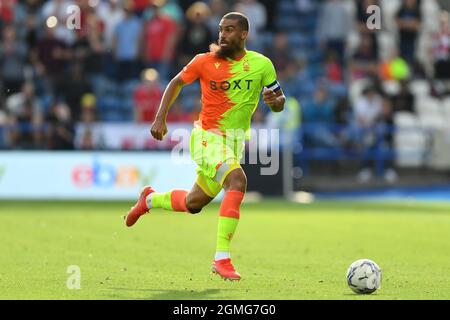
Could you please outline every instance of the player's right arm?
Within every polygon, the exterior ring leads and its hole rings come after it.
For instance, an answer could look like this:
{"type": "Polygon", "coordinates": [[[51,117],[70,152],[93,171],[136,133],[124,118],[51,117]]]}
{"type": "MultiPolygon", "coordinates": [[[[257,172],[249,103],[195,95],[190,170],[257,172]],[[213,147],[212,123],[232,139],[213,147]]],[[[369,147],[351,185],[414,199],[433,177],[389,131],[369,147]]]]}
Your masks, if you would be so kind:
{"type": "Polygon", "coordinates": [[[170,81],[170,82],[165,90],[161,101],[160,106],[154,121],[151,128],[151,135],[157,140],[162,140],[167,132],[167,128],[166,121],[169,110],[178,96],[181,90],[185,84],[181,77],[180,73],[170,81]]]}
{"type": "Polygon", "coordinates": [[[158,140],[162,140],[167,131],[166,119],[170,108],[178,96],[182,88],[186,85],[191,83],[200,77],[201,71],[201,65],[204,55],[196,55],[187,66],[185,66],[181,72],[171,80],[164,92],[160,106],[151,128],[151,133],[154,138],[158,140]]]}

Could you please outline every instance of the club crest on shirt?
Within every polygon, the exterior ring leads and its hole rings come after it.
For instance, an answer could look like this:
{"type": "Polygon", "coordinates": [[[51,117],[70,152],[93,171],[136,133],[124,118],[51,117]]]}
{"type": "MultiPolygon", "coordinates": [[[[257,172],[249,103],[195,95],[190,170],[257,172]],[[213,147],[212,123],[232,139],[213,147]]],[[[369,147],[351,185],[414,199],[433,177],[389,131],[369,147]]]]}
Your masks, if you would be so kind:
{"type": "Polygon", "coordinates": [[[250,71],[250,66],[248,60],[244,60],[243,65],[243,70],[247,72],[250,71]]]}
{"type": "Polygon", "coordinates": [[[216,69],[218,69],[220,67],[221,63],[217,62],[215,63],[214,64],[216,69]]]}

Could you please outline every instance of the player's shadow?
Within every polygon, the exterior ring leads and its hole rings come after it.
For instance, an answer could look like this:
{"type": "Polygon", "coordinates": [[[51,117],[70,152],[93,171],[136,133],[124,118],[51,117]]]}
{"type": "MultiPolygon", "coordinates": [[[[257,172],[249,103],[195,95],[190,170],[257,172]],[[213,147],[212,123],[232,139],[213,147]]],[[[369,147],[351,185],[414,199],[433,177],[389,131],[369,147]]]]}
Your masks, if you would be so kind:
{"type": "MultiPolygon", "coordinates": [[[[163,289],[159,290],[155,289],[139,289],[117,288],[110,288],[110,290],[121,292],[128,291],[149,293],[153,293],[153,295],[141,298],[147,300],[193,300],[210,299],[216,297],[212,297],[221,293],[221,291],[229,290],[231,289],[206,289],[201,291],[189,290],[167,290],[163,289]]],[[[109,295],[112,297],[121,298],[120,294],[115,295],[109,295]]],[[[227,297],[221,296],[216,298],[227,299],[227,297]]]]}

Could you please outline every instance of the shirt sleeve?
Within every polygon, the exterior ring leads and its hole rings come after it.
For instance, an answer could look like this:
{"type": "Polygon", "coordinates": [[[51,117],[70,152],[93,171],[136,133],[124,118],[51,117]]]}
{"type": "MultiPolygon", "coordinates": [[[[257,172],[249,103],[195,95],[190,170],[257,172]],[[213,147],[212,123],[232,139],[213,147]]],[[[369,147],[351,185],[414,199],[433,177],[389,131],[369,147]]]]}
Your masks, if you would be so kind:
{"type": "Polygon", "coordinates": [[[196,55],[182,70],[180,73],[182,79],[184,83],[189,84],[196,80],[200,77],[201,69],[201,55],[196,55]]]}
{"type": "Polygon", "coordinates": [[[281,89],[280,85],[277,80],[276,72],[272,62],[268,59],[267,62],[264,72],[262,80],[262,85],[268,89],[272,90],[275,92],[279,91],[281,89]]]}

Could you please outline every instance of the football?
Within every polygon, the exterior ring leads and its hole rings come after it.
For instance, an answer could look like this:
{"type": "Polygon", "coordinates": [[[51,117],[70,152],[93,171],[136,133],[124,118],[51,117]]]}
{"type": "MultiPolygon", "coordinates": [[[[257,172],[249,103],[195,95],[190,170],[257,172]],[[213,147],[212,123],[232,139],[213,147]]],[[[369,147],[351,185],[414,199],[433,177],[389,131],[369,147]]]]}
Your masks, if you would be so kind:
{"type": "Polygon", "coordinates": [[[351,264],[347,271],[347,283],[351,290],[359,294],[369,294],[375,291],[380,288],[381,284],[382,274],[380,267],[373,261],[368,259],[361,259],[356,261],[351,264]]]}

